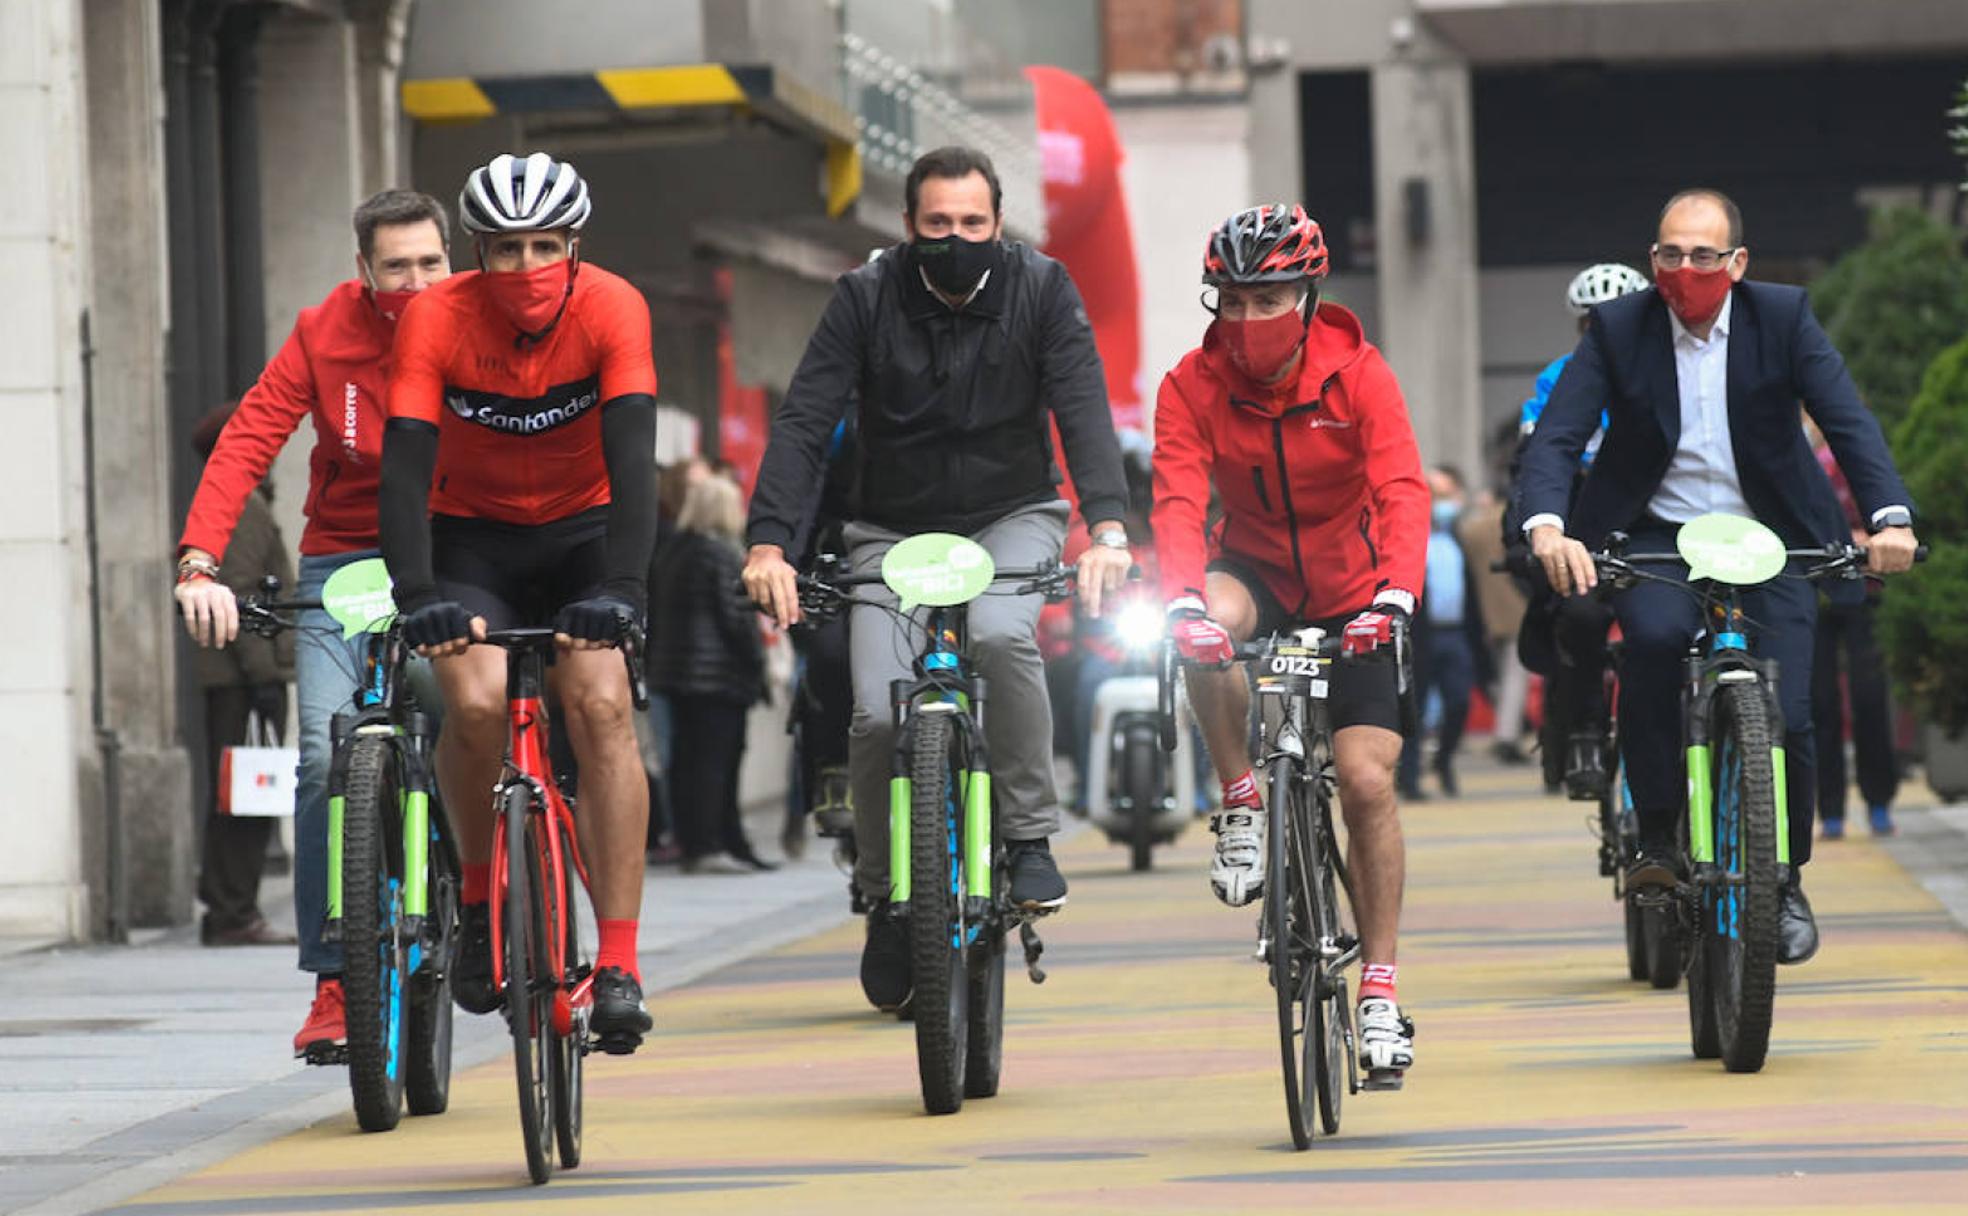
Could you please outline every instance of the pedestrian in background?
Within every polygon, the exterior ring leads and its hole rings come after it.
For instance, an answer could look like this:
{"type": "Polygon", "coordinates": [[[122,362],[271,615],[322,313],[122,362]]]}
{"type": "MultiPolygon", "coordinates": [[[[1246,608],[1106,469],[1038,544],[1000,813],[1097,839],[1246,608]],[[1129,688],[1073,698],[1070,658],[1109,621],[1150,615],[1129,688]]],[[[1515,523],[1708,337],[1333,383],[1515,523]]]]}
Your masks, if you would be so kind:
{"type": "Polygon", "coordinates": [[[1495,677],[1491,685],[1495,721],[1492,753],[1499,762],[1509,765],[1525,765],[1530,759],[1522,744],[1529,674],[1517,656],[1517,635],[1527,608],[1527,599],[1511,575],[1495,568],[1504,556],[1502,524],[1506,503],[1492,495],[1462,513],[1453,530],[1466,558],[1483,627],[1484,641],[1495,677]]]}
{"type": "MultiPolygon", "coordinates": [[[[1867,808],[1870,831],[1877,837],[1894,834],[1891,807],[1899,786],[1893,743],[1893,720],[1884,660],[1875,633],[1883,583],[1875,578],[1866,580],[1865,598],[1853,603],[1820,597],[1812,672],[1812,712],[1816,749],[1821,838],[1833,841],[1844,837],[1848,776],[1844,744],[1848,720],[1860,791],[1867,808]],[[1841,697],[1841,657],[1844,671],[1844,693],[1841,697]]],[[[1853,543],[1863,546],[1871,542],[1850,487],[1821,431],[1807,416],[1804,425],[1819,463],[1829,478],[1852,533],[1853,543]]]]}
{"type": "MultiPolygon", "coordinates": [[[[1416,632],[1418,694],[1424,707],[1434,706],[1436,749],[1431,766],[1445,795],[1455,797],[1459,791],[1453,763],[1467,721],[1471,692],[1488,668],[1481,616],[1468,559],[1457,537],[1457,525],[1466,501],[1465,482],[1459,470],[1443,464],[1427,471],[1432,500],[1424,593],[1418,611],[1420,628],[1416,632]]],[[[1397,775],[1400,792],[1410,800],[1420,800],[1421,738],[1406,739],[1397,775]]]]}
{"type": "Polygon", "coordinates": [[[757,613],[736,591],[744,562],[741,541],[745,521],[740,491],[729,477],[711,474],[696,481],[685,493],[676,533],[660,552],[652,588],[650,683],[670,700],[674,737],[670,789],[677,841],[685,873],[737,873],[775,868],[757,856],[745,834],[739,811],[738,786],[749,708],[764,697],[764,657],[757,613]]]}
{"type": "MultiPolygon", "coordinates": [[[[224,751],[232,745],[276,744],[284,738],[289,686],[294,676],[293,634],[284,632],[271,639],[247,633],[223,649],[201,648],[195,651],[196,672],[203,690],[209,805],[203,821],[198,895],[205,908],[199,939],[205,946],[294,945],[295,936],[272,929],[257,904],[274,817],[234,816],[221,809],[224,751]]],[[[219,578],[237,597],[255,593],[269,574],[291,589],[295,575],[272,511],[270,485],[264,481],[244,500],[219,578]]],[[[238,407],[236,399],[208,412],[193,430],[192,445],[202,460],[210,456],[226,423],[238,407]]]]}

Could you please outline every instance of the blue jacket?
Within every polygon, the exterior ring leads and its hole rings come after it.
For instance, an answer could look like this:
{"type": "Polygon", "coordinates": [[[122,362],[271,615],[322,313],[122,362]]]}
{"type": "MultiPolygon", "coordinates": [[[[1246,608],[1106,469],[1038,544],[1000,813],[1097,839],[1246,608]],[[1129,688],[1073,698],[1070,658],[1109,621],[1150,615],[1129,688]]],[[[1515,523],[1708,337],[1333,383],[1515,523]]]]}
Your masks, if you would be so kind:
{"type": "MultiPolygon", "coordinates": [[[[1866,517],[1885,505],[1914,505],[1896,471],[1878,422],[1862,402],[1841,358],[1811,312],[1802,288],[1744,281],[1734,288],[1727,370],[1728,414],[1743,494],[1755,515],[1793,547],[1810,547],[1850,538],[1838,502],[1802,431],[1798,411],[1800,402],[1823,431],[1866,517]]],[[[1554,389],[1522,457],[1520,495],[1524,518],[1548,512],[1566,518],[1566,533],[1591,546],[1642,518],[1679,444],[1681,419],[1670,319],[1658,292],[1649,288],[1594,308],[1584,335],[1554,389]],[[1584,446],[1599,424],[1603,405],[1606,435],[1574,504],[1572,484],[1584,446]]]]}

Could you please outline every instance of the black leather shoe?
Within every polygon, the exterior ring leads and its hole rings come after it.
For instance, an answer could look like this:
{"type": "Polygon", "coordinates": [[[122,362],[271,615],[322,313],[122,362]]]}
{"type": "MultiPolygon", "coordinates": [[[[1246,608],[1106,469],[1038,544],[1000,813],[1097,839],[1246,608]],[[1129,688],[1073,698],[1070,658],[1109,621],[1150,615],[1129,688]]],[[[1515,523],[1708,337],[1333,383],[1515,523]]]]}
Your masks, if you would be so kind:
{"type": "Polygon", "coordinates": [[[1627,890],[1664,887],[1671,888],[1679,884],[1684,877],[1680,859],[1674,851],[1642,844],[1625,875],[1624,885],[1627,890]]]}
{"type": "Polygon", "coordinates": [[[618,967],[605,967],[596,972],[593,988],[593,1009],[589,1024],[601,1050],[610,1054],[631,1054],[640,1046],[642,1039],[653,1027],[653,1020],[647,1010],[639,983],[633,975],[618,967]]]}
{"type": "Polygon", "coordinates": [[[912,974],[909,937],[905,923],[895,915],[890,905],[885,902],[877,905],[867,914],[866,939],[860,965],[860,977],[865,996],[872,1005],[884,1012],[892,1012],[904,1004],[912,994],[912,974]]]}
{"type": "Polygon", "coordinates": [[[1603,763],[1604,737],[1597,731],[1574,732],[1568,739],[1565,784],[1568,798],[1580,801],[1599,801],[1606,793],[1608,777],[1603,763]]]}
{"type": "Polygon", "coordinates": [[[1820,941],[1811,906],[1801,889],[1801,880],[1794,874],[1782,891],[1779,916],[1777,961],[1781,964],[1800,964],[1812,958],[1819,948],[1820,941]]]}
{"type": "Polygon", "coordinates": [[[1453,766],[1451,757],[1446,755],[1438,755],[1434,760],[1431,767],[1437,778],[1444,795],[1451,798],[1459,796],[1459,788],[1453,766]]]}
{"type": "Polygon", "coordinates": [[[1006,841],[1006,850],[1009,873],[1009,897],[1014,905],[1028,909],[1055,909],[1066,903],[1067,885],[1050,853],[1049,842],[1044,838],[1030,841],[1006,841]]]}
{"type": "Polygon", "coordinates": [[[503,997],[494,986],[489,925],[489,904],[474,904],[462,906],[449,969],[453,996],[458,1007],[471,1014],[491,1013],[501,1007],[503,997]]]}

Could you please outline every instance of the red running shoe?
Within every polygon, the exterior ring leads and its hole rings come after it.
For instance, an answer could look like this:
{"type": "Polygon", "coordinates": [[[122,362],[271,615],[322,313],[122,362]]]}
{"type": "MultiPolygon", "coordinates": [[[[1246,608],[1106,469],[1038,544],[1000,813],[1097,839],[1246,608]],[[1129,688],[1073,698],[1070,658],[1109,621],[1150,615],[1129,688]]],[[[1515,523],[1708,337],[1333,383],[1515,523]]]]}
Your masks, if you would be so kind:
{"type": "Polygon", "coordinates": [[[345,995],[341,978],[318,979],[315,996],[304,1025],[294,1038],[294,1056],[299,1058],[334,1052],[344,1046],[347,1034],[346,1027],[345,995]]]}

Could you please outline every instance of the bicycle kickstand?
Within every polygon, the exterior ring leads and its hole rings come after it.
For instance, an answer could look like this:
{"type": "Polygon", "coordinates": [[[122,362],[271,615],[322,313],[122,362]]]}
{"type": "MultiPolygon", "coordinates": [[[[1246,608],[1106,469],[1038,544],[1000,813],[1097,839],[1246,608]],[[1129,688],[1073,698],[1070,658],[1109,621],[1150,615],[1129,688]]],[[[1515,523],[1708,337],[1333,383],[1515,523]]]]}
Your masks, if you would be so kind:
{"type": "Polygon", "coordinates": [[[1044,950],[1044,945],[1032,923],[1027,921],[1019,923],[1019,935],[1024,954],[1029,977],[1034,984],[1043,984],[1047,978],[1046,972],[1037,964],[1044,950]]]}

